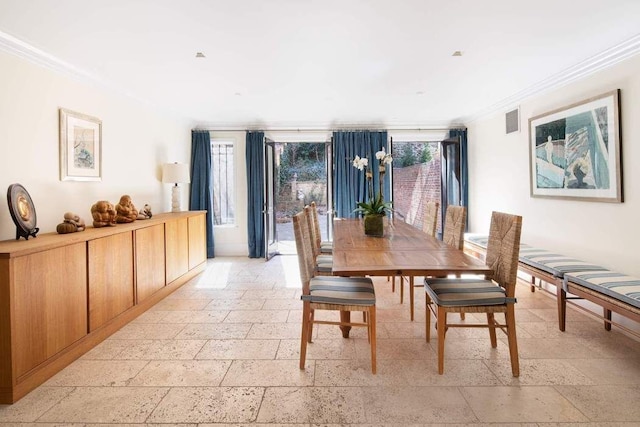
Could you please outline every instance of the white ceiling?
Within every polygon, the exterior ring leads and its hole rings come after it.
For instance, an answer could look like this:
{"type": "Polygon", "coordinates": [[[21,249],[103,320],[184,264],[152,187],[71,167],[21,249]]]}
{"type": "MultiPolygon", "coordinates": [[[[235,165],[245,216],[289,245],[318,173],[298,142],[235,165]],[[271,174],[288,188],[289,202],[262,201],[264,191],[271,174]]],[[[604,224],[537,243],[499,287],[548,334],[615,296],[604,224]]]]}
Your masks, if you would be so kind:
{"type": "Polygon", "coordinates": [[[0,0],[0,48],[98,83],[190,119],[204,128],[325,128],[368,125],[394,128],[411,127],[432,128],[464,123],[488,112],[510,109],[527,96],[557,86],[640,52],[640,0],[623,0],[365,0],[0,0]],[[195,52],[204,52],[206,59],[195,58],[195,52]],[[451,56],[458,49],[462,57],[451,56]]]}

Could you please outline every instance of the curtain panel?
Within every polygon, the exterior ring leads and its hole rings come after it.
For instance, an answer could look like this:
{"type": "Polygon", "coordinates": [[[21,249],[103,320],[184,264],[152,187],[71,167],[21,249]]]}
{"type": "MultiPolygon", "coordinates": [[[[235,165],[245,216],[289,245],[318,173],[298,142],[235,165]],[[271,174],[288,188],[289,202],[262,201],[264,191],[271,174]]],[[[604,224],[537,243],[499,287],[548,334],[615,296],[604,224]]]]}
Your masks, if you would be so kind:
{"type": "MultiPolygon", "coordinates": [[[[374,154],[383,149],[388,152],[387,141],[387,131],[365,131],[337,131],[333,133],[334,147],[334,184],[333,193],[335,216],[341,218],[348,218],[357,216],[353,211],[356,207],[356,203],[366,201],[372,196],[368,194],[368,188],[364,172],[355,168],[352,163],[356,155],[369,160],[369,168],[373,173],[373,183],[374,193],[379,187],[379,163],[374,154]]],[[[385,200],[391,200],[390,187],[390,170],[384,176],[384,192],[385,200]]]]}
{"type": "Polygon", "coordinates": [[[460,137],[460,171],[461,175],[460,179],[461,183],[461,204],[467,208],[467,225],[469,216],[468,194],[468,158],[467,135],[467,129],[450,129],[449,134],[449,138],[460,137]]]}
{"type": "Polygon", "coordinates": [[[191,171],[190,198],[189,210],[206,210],[206,228],[207,258],[215,258],[215,250],[213,228],[213,203],[212,180],[212,161],[210,135],[209,131],[192,130],[191,171]]]}
{"type": "Polygon", "coordinates": [[[246,132],[246,162],[247,178],[248,210],[248,249],[250,258],[261,258],[265,257],[265,234],[263,217],[264,199],[264,132],[246,132]]]}

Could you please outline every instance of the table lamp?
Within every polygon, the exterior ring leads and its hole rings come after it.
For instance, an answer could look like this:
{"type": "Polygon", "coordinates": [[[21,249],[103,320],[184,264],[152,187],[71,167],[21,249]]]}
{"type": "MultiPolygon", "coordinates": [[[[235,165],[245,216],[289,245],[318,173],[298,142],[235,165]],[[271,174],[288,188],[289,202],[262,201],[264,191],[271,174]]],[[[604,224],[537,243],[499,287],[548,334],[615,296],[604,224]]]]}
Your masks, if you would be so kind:
{"type": "Polygon", "coordinates": [[[172,212],[180,212],[181,208],[180,204],[181,198],[179,183],[190,183],[190,178],[188,165],[179,163],[167,163],[163,165],[162,172],[162,183],[174,183],[172,190],[172,212]]]}

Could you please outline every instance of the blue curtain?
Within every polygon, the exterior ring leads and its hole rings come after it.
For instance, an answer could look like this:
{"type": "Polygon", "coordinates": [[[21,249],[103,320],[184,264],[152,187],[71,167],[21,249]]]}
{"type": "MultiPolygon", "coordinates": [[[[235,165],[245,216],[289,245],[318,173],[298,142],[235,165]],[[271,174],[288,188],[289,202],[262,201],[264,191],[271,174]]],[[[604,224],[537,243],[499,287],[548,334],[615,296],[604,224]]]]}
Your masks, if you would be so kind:
{"type": "Polygon", "coordinates": [[[467,129],[450,129],[449,134],[449,138],[460,137],[460,169],[461,177],[460,175],[461,189],[461,204],[467,208],[467,224],[469,216],[468,193],[468,158],[467,135],[467,129]]]}
{"type": "Polygon", "coordinates": [[[212,165],[210,135],[209,131],[192,130],[191,171],[191,180],[189,210],[206,210],[206,226],[207,258],[214,258],[213,210],[212,175],[212,165]]]}
{"type": "MultiPolygon", "coordinates": [[[[352,162],[356,155],[369,160],[369,168],[373,173],[373,187],[375,193],[379,188],[379,173],[378,161],[374,154],[383,148],[388,152],[386,131],[338,131],[333,133],[334,145],[334,181],[333,196],[335,208],[335,216],[342,218],[356,217],[353,211],[356,207],[356,202],[364,201],[369,199],[368,188],[364,172],[353,167],[352,162]]],[[[391,200],[390,187],[390,169],[384,176],[384,192],[385,200],[391,200]]]]}
{"type": "Polygon", "coordinates": [[[246,158],[248,205],[248,246],[250,258],[261,258],[265,256],[265,234],[263,217],[264,197],[264,132],[246,132],[246,158]]]}

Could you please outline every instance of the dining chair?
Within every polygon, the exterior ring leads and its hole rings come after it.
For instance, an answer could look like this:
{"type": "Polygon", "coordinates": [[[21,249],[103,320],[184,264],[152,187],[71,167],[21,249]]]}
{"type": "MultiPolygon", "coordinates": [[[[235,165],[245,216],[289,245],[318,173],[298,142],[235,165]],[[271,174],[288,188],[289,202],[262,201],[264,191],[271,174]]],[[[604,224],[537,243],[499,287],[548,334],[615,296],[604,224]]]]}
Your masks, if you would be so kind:
{"type": "Polygon", "coordinates": [[[316,273],[320,275],[332,275],[333,258],[331,254],[321,254],[319,233],[317,235],[313,217],[313,210],[310,205],[306,205],[303,210],[309,233],[310,243],[316,267],[316,273]]]}
{"type": "Polygon", "coordinates": [[[435,316],[438,338],[438,372],[443,375],[444,361],[445,335],[449,327],[484,327],[489,329],[490,341],[493,348],[497,348],[496,327],[507,334],[512,372],[514,377],[519,377],[519,367],[515,318],[515,296],[522,217],[500,212],[492,213],[486,257],[486,262],[493,272],[491,279],[425,278],[424,283],[426,306],[429,310],[426,314],[426,341],[430,341],[431,312],[435,316]],[[487,324],[447,324],[447,316],[449,312],[485,313],[487,317],[487,324]],[[494,313],[504,313],[505,323],[501,324],[496,321],[494,313]]]}
{"type": "MultiPolygon", "coordinates": [[[[439,202],[433,201],[426,201],[422,229],[422,231],[430,236],[435,237],[436,233],[439,204],[439,202]]],[[[409,292],[413,292],[413,288],[415,285],[413,277],[400,276],[399,287],[400,285],[400,302],[402,305],[404,298],[404,281],[408,282],[409,286],[409,292]]],[[[414,318],[414,307],[410,306],[410,315],[412,321],[414,318]]],[[[409,301],[413,301],[411,297],[409,301]]],[[[393,285],[395,285],[394,281],[393,285]]]]}
{"type": "Polygon", "coordinates": [[[371,363],[372,373],[376,374],[376,303],[375,292],[372,280],[364,277],[358,278],[331,276],[316,276],[316,271],[311,243],[309,226],[303,211],[293,216],[293,224],[302,288],[303,313],[300,355],[300,369],[304,369],[306,357],[307,344],[312,342],[313,324],[324,324],[350,327],[355,326],[366,327],[371,350],[371,363]],[[343,312],[359,311],[364,313],[363,322],[343,321],[341,316],[341,321],[315,320],[315,310],[329,310],[343,312]]]}
{"type": "MultiPolygon", "coordinates": [[[[462,250],[464,241],[464,232],[466,224],[466,208],[463,206],[449,205],[446,210],[445,219],[443,230],[443,242],[457,249],[462,250]]],[[[465,321],[465,313],[460,311],[460,318],[465,321]]]]}
{"type": "Polygon", "coordinates": [[[316,243],[320,249],[320,253],[325,254],[332,254],[333,245],[331,241],[321,241],[321,231],[319,221],[318,210],[315,201],[312,201],[310,204],[314,228],[316,243]]]}

